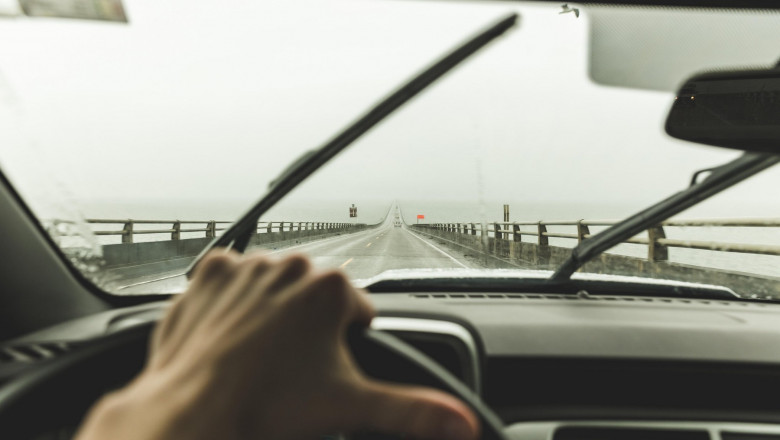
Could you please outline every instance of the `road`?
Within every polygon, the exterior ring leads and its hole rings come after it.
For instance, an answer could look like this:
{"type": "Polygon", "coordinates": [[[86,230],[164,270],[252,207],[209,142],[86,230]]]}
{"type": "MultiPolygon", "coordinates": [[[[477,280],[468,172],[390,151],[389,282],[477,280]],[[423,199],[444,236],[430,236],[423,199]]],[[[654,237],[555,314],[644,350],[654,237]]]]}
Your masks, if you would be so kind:
{"type": "Polygon", "coordinates": [[[341,236],[282,249],[272,253],[278,255],[284,255],[296,252],[307,254],[312,260],[316,268],[341,268],[353,279],[369,278],[387,270],[418,268],[461,268],[472,267],[468,262],[459,260],[446,250],[404,227],[395,227],[388,223],[375,229],[345,236],[341,236]]]}
{"type": "MultiPolygon", "coordinates": [[[[371,230],[333,237],[271,251],[272,255],[281,257],[296,252],[308,255],[316,268],[342,268],[351,279],[363,279],[372,277],[388,270],[403,269],[471,268],[475,266],[461,255],[439,246],[428,239],[404,227],[395,227],[389,218],[385,223],[371,230]]],[[[176,293],[185,290],[187,282],[183,274],[183,268],[160,273],[149,274],[138,279],[129,281],[111,289],[121,294],[176,293]]]]}

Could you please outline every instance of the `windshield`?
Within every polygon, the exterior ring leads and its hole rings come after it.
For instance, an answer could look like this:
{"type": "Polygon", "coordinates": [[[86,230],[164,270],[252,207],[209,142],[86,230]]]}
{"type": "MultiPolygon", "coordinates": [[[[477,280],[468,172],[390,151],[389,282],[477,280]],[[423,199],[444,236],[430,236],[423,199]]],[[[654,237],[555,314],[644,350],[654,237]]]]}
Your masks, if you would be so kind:
{"type": "MultiPolygon", "coordinates": [[[[521,15],[520,26],[487,46],[355,142],[261,217],[249,245],[279,255],[303,251],[321,268],[341,268],[358,283],[431,276],[473,279],[549,276],[579,242],[689,184],[693,172],[725,163],[740,153],[673,140],[662,129],[679,84],[696,71],[741,67],[771,67],[780,55],[772,43],[780,34],[780,15],[761,11],[734,12],[685,9],[563,5],[553,3],[292,1],[243,4],[240,11],[205,2],[169,2],[164,5],[125,0],[126,24],[0,15],[0,40],[14,42],[0,47],[0,159],[4,170],[68,258],[102,289],[115,294],[176,293],[186,288],[185,270],[199,252],[264,193],[269,182],[300,154],[323,143],[400,83],[480,29],[513,11],[521,15]]],[[[576,276],[716,285],[748,298],[780,298],[780,206],[771,191],[780,183],[780,169],[770,169],[614,247],[582,268],[576,276]]]]}

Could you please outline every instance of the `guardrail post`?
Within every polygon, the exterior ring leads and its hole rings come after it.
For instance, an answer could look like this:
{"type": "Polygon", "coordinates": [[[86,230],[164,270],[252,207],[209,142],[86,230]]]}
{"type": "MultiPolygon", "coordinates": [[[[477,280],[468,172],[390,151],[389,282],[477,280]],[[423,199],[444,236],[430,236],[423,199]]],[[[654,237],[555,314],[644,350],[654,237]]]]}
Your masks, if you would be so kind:
{"type": "Polygon", "coordinates": [[[298,222],[297,231],[299,231],[300,233],[301,229],[301,222],[298,222]]]}
{"type": "Polygon", "coordinates": [[[546,226],[540,221],[537,225],[538,241],[538,245],[543,246],[547,246],[548,244],[548,237],[545,235],[547,232],[546,226]]]}
{"type": "Polygon", "coordinates": [[[122,243],[133,243],[133,222],[132,220],[128,220],[123,226],[122,235],[122,243]]]}
{"type": "Polygon", "coordinates": [[[668,261],[668,248],[656,242],[660,238],[666,238],[664,229],[661,225],[648,229],[648,237],[649,241],[648,248],[648,261],[668,261]]]}
{"type": "Polygon", "coordinates": [[[471,223],[471,235],[476,235],[476,225],[473,223],[471,223]]]}
{"type": "Polygon", "coordinates": [[[518,224],[513,224],[512,227],[513,241],[516,242],[521,242],[522,240],[522,236],[520,232],[520,228],[518,224]]]}
{"type": "Polygon", "coordinates": [[[502,235],[501,228],[499,224],[500,223],[494,223],[494,237],[496,240],[500,240],[502,239],[502,235]]]}
{"type": "Polygon", "coordinates": [[[175,221],[172,226],[171,239],[172,240],[178,240],[180,239],[181,229],[181,222],[179,221],[175,221]]]}
{"type": "Polygon", "coordinates": [[[580,243],[584,240],[586,235],[590,235],[590,232],[588,226],[582,223],[583,221],[582,219],[577,222],[577,231],[578,243],[580,243]]]}
{"type": "Polygon", "coordinates": [[[207,223],[206,232],[206,238],[214,238],[216,234],[216,221],[212,220],[207,223]]]}

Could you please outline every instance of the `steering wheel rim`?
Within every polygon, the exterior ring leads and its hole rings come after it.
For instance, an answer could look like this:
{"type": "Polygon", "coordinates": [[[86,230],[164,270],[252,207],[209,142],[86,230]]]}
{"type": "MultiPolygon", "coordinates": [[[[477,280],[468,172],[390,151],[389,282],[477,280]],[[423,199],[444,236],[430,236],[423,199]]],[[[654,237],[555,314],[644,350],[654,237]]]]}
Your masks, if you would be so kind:
{"type": "MultiPolygon", "coordinates": [[[[56,432],[63,427],[73,427],[73,421],[80,419],[99,397],[109,391],[126,383],[142,369],[147,355],[149,337],[156,322],[147,322],[95,339],[53,359],[42,362],[30,371],[11,379],[0,387],[0,423],[5,438],[28,438],[50,432],[56,432]]],[[[483,440],[505,440],[502,422],[472,391],[446,370],[418,350],[388,333],[371,329],[352,329],[347,336],[354,359],[368,376],[387,381],[434,387],[455,395],[470,407],[480,420],[483,440]],[[404,372],[412,374],[408,380],[398,380],[397,376],[383,367],[391,357],[396,365],[403,364],[404,372]]]]}

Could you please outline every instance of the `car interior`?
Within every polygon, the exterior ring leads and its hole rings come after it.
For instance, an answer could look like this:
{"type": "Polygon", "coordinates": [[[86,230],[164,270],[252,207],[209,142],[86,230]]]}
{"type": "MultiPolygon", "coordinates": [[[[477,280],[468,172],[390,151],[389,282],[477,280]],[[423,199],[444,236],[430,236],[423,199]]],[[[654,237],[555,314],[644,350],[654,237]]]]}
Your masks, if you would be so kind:
{"type": "MultiPolygon", "coordinates": [[[[505,283],[383,282],[375,280],[365,286],[378,313],[369,330],[356,330],[349,335],[354,357],[368,375],[390,381],[438,387],[463,399],[479,416],[485,439],[570,440],[780,440],[780,303],[739,297],[729,292],[704,289],[693,297],[655,291],[649,293],[634,285],[532,283],[520,287],[505,283]]],[[[70,439],[89,408],[100,396],[128,382],[144,366],[149,334],[168,307],[172,295],[117,296],[103,291],[84,275],[57,246],[9,180],[0,173],[0,216],[3,233],[0,255],[0,439],[70,439]]],[[[776,132],[754,137],[755,127],[704,136],[711,130],[670,119],[666,131],[673,136],[701,143],[744,150],[762,161],[750,171],[757,172],[779,161],[776,132]]],[[[330,157],[306,158],[280,175],[274,191],[248,220],[249,224],[344,146],[335,145],[330,157]]],[[[605,3],[718,8],[778,8],[773,2],[725,0],[648,1],[626,0],[605,3]]],[[[212,245],[241,247],[241,231],[229,230],[212,245]]],[[[391,433],[359,433],[338,438],[394,438],[391,433]]],[[[620,237],[630,237],[647,225],[628,222],[620,237]]],[[[659,208],[655,217],[639,216],[651,224],[672,214],[659,208]]],[[[708,80],[705,76],[691,78],[690,85],[708,80]]],[[[708,196],[692,194],[690,204],[708,196]]],[[[672,115],[686,113],[678,107],[672,115]]]]}

